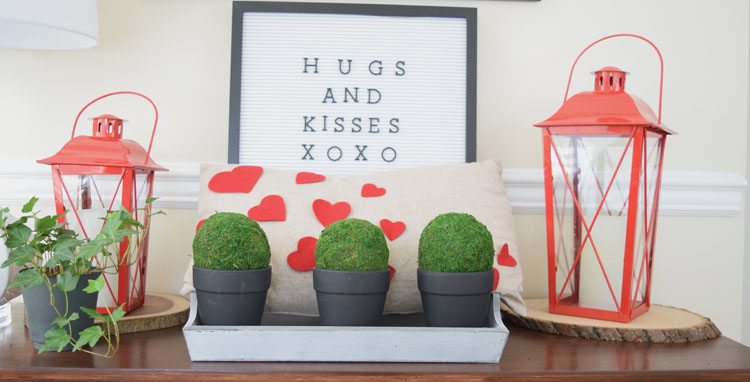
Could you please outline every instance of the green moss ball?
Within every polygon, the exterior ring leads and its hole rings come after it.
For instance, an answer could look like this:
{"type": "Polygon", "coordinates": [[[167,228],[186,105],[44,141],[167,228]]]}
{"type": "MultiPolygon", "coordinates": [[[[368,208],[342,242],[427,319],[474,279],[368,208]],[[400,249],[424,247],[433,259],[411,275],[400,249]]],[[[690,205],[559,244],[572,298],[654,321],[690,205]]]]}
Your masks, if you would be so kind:
{"type": "Polygon", "coordinates": [[[365,220],[349,218],[332,223],[322,231],[316,245],[315,254],[317,268],[331,270],[356,271],[365,271],[388,270],[389,252],[384,234],[380,228],[365,220]]]}
{"type": "Polygon", "coordinates": [[[492,269],[494,254],[494,246],[492,237],[486,226],[469,214],[461,213],[447,213],[436,216],[424,229],[420,237],[418,259],[419,268],[429,271],[438,272],[471,272],[488,271],[492,269]]]}
{"type": "Polygon", "coordinates": [[[240,270],[261,269],[269,266],[270,258],[270,247],[265,233],[258,223],[247,216],[236,213],[221,212],[211,215],[201,226],[193,239],[193,255],[195,267],[218,270],[240,270]]]}

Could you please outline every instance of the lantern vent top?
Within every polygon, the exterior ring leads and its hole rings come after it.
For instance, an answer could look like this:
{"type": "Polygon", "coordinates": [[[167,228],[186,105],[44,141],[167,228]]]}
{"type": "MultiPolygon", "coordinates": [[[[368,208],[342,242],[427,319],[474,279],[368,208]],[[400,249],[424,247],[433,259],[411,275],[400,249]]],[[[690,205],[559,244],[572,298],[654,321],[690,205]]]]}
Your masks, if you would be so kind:
{"type": "Polygon", "coordinates": [[[117,117],[109,114],[106,114],[93,118],[93,132],[91,136],[103,138],[111,138],[118,139],[122,138],[123,123],[123,119],[117,117]]]}
{"type": "Polygon", "coordinates": [[[595,82],[594,91],[598,93],[620,93],[624,92],[625,86],[625,78],[628,73],[616,67],[608,66],[594,72],[595,76],[595,82]]]}

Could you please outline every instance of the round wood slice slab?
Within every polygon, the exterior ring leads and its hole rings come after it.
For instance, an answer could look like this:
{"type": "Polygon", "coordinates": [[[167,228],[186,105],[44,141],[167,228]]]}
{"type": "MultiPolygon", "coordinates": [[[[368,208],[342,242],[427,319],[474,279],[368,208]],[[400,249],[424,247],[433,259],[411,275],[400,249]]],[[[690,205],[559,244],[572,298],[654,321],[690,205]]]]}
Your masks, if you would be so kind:
{"type": "Polygon", "coordinates": [[[521,317],[504,308],[503,318],[514,324],[531,330],[580,338],[614,341],[662,343],[679,343],[699,341],[718,337],[722,334],[710,319],[682,309],[652,304],[647,312],[627,323],[599,320],[548,313],[548,298],[525,299],[527,310],[527,317],[521,317]]]}
{"type": "Polygon", "coordinates": [[[144,305],[130,312],[118,322],[120,334],[130,333],[154,330],[172,327],[182,325],[187,322],[189,310],[189,301],[179,296],[154,293],[147,293],[144,305]]]}

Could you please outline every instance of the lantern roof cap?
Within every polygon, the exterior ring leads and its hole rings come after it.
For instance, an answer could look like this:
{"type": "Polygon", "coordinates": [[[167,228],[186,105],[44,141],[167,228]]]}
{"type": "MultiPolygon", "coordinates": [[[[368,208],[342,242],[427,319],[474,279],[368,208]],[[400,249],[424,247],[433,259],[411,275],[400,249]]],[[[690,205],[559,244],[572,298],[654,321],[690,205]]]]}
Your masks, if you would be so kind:
{"type": "Polygon", "coordinates": [[[100,166],[130,168],[159,171],[168,171],[167,169],[157,164],[148,156],[146,151],[141,145],[134,141],[126,139],[109,138],[80,135],[75,137],[69,141],[53,156],[38,160],[38,163],[54,165],[100,166]]]}
{"type": "Polygon", "coordinates": [[[658,117],[645,101],[636,96],[623,92],[608,92],[591,91],[578,93],[564,102],[557,112],[547,119],[533,125],[537,127],[590,126],[644,126],[657,128],[669,134],[675,134],[675,132],[658,122],[658,117]]]}
{"type": "Polygon", "coordinates": [[[626,74],[630,74],[629,73],[614,66],[606,66],[594,72],[594,73],[599,72],[621,72],[626,74]]]}

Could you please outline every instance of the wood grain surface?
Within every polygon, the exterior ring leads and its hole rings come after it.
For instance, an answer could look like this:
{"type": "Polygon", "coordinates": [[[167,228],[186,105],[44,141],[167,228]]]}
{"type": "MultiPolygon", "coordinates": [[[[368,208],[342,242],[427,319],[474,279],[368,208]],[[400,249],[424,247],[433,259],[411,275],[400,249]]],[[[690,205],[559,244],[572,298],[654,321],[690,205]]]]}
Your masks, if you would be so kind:
{"type": "Polygon", "coordinates": [[[190,304],[187,300],[179,296],[165,294],[151,293],[147,293],[144,305],[130,312],[122,319],[118,323],[120,334],[122,334],[161,329],[177,326],[181,326],[186,323],[188,316],[190,304]]]}
{"type": "Polygon", "coordinates": [[[342,363],[234,362],[191,362],[180,327],[122,335],[119,352],[110,360],[78,352],[36,354],[23,324],[22,305],[13,304],[13,324],[0,330],[0,380],[97,381],[183,381],[194,380],[227,381],[258,381],[279,380],[309,382],[316,381],[433,381],[440,380],[485,381],[507,380],[524,381],[546,381],[552,379],[590,381],[622,381],[627,380],[650,381],[750,381],[750,349],[723,336],[709,341],[667,344],[596,341],[535,332],[510,325],[510,336],[501,360],[498,364],[342,363]]]}
{"type": "Polygon", "coordinates": [[[541,332],[595,340],[634,342],[675,343],[703,341],[721,336],[721,332],[710,319],[683,309],[653,304],[647,312],[628,323],[613,322],[565,315],[553,314],[548,312],[548,301],[545,297],[537,299],[525,299],[527,310],[526,317],[519,316],[508,310],[503,310],[503,316],[505,320],[521,327],[541,332]]]}

